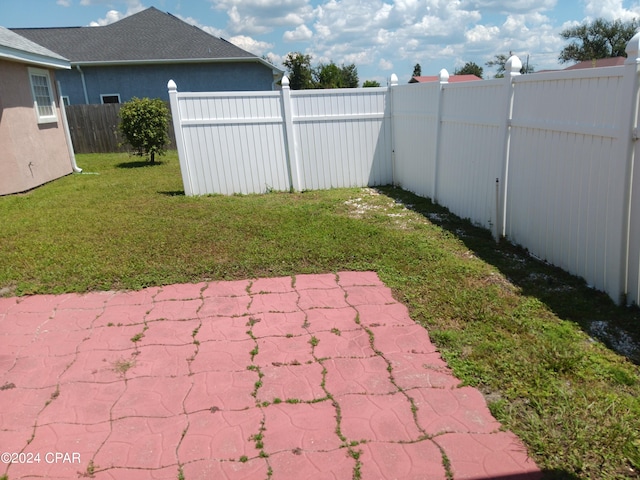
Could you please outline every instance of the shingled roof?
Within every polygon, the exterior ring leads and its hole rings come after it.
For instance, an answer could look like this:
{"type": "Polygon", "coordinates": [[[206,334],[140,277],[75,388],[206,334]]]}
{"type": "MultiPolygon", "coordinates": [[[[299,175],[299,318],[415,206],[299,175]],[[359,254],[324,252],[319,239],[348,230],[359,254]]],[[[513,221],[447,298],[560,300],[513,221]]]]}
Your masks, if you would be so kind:
{"type": "Polygon", "coordinates": [[[92,27],[36,28],[15,28],[10,30],[69,59],[73,65],[135,63],[177,63],[198,61],[263,60],[258,57],[224,40],[211,35],[198,28],[187,23],[168,13],[164,13],[152,7],[106,26],[92,27]]]}
{"type": "Polygon", "coordinates": [[[0,26],[0,59],[4,59],[14,61],[18,61],[29,64],[57,68],[70,68],[69,61],[65,58],[38,44],[13,32],[6,28],[0,26]]]}

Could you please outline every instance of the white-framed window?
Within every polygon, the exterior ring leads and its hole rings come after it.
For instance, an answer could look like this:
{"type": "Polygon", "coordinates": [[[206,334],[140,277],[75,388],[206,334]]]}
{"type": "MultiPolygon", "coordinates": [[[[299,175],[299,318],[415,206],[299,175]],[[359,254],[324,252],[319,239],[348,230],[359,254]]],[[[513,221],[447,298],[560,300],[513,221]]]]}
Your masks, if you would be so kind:
{"type": "Polygon", "coordinates": [[[33,68],[29,68],[29,75],[32,93],[34,101],[34,107],[37,115],[38,123],[46,123],[57,122],[57,116],[54,95],[48,70],[33,68]]]}
{"type": "Polygon", "coordinates": [[[120,98],[120,94],[114,93],[116,94],[101,94],[101,103],[103,104],[116,103],[121,103],[120,98]]]}
{"type": "Polygon", "coordinates": [[[63,102],[65,106],[69,106],[70,105],[70,101],[69,96],[61,96],[63,102]]]}

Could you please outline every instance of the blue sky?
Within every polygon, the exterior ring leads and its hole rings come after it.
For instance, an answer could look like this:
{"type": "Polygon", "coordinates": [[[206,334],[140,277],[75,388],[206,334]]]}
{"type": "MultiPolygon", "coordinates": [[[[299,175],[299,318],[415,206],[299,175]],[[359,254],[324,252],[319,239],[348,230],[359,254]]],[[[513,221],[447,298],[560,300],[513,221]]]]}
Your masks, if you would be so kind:
{"type": "Polygon", "coordinates": [[[151,6],[172,14],[217,36],[222,37],[259,56],[266,56],[279,67],[288,53],[297,51],[310,54],[314,65],[331,61],[341,64],[356,63],[361,81],[376,80],[385,85],[391,73],[397,74],[401,82],[408,82],[416,62],[422,66],[422,75],[436,75],[443,67],[451,72],[470,61],[485,68],[485,79],[495,73],[484,64],[498,54],[517,53],[525,63],[527,57],[536,70],[563,68],[556,60],[565,43],[558,34],[566,27],[599,17],[627,20],[640,16],[640,1],[598,0],[0,0],[0,25],[7,27],[43,27],[105,25],[151,6]]]}

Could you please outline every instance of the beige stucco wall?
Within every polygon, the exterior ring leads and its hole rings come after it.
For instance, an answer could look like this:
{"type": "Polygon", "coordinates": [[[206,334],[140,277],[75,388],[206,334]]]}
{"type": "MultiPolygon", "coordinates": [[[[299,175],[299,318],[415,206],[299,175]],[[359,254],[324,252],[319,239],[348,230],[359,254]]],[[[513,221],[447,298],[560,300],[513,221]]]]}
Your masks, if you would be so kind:
{"type": "Polygon", "coordinates": [[[55,82],[55,71],[49,70],[56,100],[58,121],[54,123],[38,124],[28,74],[28,66],[20,63],[0,60],[0,195],[25,191],[72,172],[72,165],[60,110],[55,82]]]}

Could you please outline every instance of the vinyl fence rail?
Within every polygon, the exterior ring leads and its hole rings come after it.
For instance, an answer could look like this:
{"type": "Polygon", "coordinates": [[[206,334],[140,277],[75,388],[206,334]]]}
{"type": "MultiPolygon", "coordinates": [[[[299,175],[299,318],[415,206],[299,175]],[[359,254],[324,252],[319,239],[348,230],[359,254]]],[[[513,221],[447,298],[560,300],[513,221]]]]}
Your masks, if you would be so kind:
{"type": "Polygon", "coordinates": [[[175,83],[169,82],[169,94],[186,195],[252,193],[274,190],[300,190],[352,186],[394,184],[439,203],[456,214],[491,230],[496,238],[505,238],[528,249],[532,255],[582,277],[592,286],[606,292],[618,303],[640,303],[640,169],[635,167],[638,145],[640,35],[636,35],[627,46],[627,60],[624,66],[520,75],[521,61],[515,56],[508,59],[505,79],[449,84],[446,70],[441,71],[439,83],[398,85],[394,75],[388,88],[305,91],[291,91],[285,76],[282,92],[242,93],[178,93],[175,83]]]}

